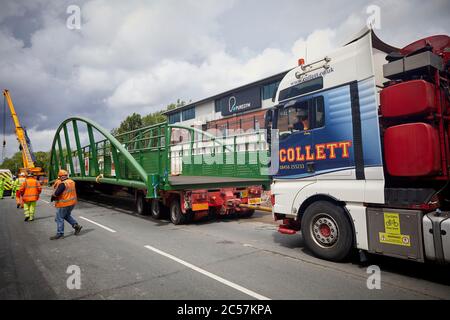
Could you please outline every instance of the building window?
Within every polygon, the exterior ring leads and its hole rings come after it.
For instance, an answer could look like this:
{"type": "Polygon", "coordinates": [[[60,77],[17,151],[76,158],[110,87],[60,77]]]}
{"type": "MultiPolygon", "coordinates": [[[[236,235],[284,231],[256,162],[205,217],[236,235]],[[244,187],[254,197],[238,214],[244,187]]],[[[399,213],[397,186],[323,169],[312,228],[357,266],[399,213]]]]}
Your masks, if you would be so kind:
{"type": "Polygon", "coordinates": [[[191,107],[182,111],[182,121],[185,121],[190,120],[195,118],[195,107],[191,107]]]}
{"type": "Polygon", "coordinates": [[[276,81],[278,82],[271,83],[263,86],[262,89],[262,98],[263,100],[272,99],[273,96],[277,90],[279,85],[280,81],[276,81]]]}
{"type": "Polygon", "coordinates": [[[181,116],[180,112],[176,112],[178,113],[174,113],[169,115],[168,120],[169,124],[174,124],[172,123],[180,122],[180,117],[181,119],[180,114],[181,116]]]}
{"type": "Polygon", "coordinates": [[[218,113],[216,112],[220,112],[222,111],[223,99],[219,99],[215,100],[215,112],[218,113]]]}

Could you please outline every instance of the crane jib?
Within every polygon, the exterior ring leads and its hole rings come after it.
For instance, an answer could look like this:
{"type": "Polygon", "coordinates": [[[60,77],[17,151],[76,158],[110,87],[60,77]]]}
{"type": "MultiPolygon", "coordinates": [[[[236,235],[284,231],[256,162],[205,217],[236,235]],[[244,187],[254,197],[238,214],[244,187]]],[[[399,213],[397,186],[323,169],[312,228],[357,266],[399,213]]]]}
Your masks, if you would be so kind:
{"type": "MultiPolygon", "coordinates": [[[[17,115],[10,95],[8,90],[4,88],[3,92],[4,98],[4,126],[6,125],[6,104],[8,105],[15,128],[15,132],[19,143],[19,148],[22,153],[23,167],[26,169],[32,169],[36,168],[35,163],[36,159],[32,151],[31,142],[29,138],[25,129],[21,125],[19,119],[17,115]]],[[[40,175],[44,174],[43,173],[42,169],[38,168],[37,167],[38,171],[34,170],[40,175]]],[[[6,132],[5,126],[4,128],[4,136],[6,136],[6,132]]],[[[4,140],[4,149],[7,143],[4,140]]]]}

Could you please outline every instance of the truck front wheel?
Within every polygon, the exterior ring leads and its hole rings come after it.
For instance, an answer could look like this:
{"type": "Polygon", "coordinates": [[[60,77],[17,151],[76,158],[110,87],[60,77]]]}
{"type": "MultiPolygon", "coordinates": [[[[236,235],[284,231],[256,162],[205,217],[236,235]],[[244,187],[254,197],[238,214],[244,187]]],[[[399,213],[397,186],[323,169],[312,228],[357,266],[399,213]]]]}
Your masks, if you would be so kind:
{"type": "Polygon", "coordinates": [[[186,216],[182,213],[180,205],[180,202],[178,198],[173,198],[170,204],[170,216],[171,222],[175,225],[177,225],[182,224],[186,222],[186,216]]]}
{"type": "Polygon", "coordinates": [[[301,225],[301,230],[306,247],[314,253],[317,257],[328,260],[337,261],[341,261],[348,256],[353,246],[353,233],[351,225],[346,213],[342,207],[336,205],[326,201],[319,201],[310,205],[306,210],[302,218],[301,225]]]}

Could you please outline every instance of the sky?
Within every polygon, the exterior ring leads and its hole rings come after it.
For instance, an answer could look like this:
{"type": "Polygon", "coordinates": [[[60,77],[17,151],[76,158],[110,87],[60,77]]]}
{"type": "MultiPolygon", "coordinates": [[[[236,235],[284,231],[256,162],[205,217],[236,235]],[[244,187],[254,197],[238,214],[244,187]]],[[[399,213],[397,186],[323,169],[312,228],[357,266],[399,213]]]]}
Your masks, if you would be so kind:
{"type": "MultiPolygon", "coordinates": [[[[380,9],[379,26],[375,31],[382,40],[396,47],[402,47],[418,39],[435,34],[450,34],[450,0],[402,0],[390,1],[318,0],[312,1],[290,0],[87,0],[0,0],[0,87],[9,89],[21,122],[27,129],[35,150],[46,151],[50,149],[55,130],[64,119],[75,115],[89,117],[109,129],[117,127],[126,116],[134,112],[144,115],[161,109],[178,99],[195,101],[286,70],[295,66],[299,57],[311,59],[342,45],[366,25],[367,20],[373,11],[366,11],[375,5],[380,9]],[[67,21],[73,22],[73,11],[66,12],[71,4],[80,7],[80,29],[68,28],[67,21]]],[[[6,157],[18,150],[11,119],[7,111],[6,157]]]]}

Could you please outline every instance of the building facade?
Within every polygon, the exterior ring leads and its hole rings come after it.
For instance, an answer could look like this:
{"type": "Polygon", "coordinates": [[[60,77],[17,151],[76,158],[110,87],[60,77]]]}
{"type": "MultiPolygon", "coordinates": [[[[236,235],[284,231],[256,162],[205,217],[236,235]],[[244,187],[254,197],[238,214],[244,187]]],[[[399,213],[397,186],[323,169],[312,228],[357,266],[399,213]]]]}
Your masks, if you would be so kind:
{"type": "Polygon", "coordinates": [[[272,107],[274,104],[272,99],[278,87],[278,84],[288,71],[277,74],[240,87],[179,107],[175,109],[163,112],[167,116],[169,124],[180,124],[188,126],[196,126],[204,130],[215,129],[225,133],[229,130],[236,130],[240,129],[245,131],[254,130],[258,130],[264,128],[264,121],[265,109],[272,107]]]}

